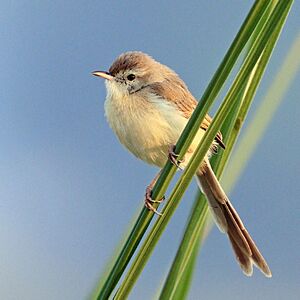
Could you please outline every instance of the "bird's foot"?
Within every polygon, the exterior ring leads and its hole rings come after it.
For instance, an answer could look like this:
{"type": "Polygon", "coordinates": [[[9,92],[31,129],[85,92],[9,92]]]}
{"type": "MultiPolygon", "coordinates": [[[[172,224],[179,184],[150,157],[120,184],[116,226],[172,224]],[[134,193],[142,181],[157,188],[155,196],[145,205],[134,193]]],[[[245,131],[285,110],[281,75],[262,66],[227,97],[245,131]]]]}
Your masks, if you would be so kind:
{"type": "Polygon", "coordinates": [[[153,203],[160,203],[164,201],[165,199],[165,197],[160,198],[162,199],[154,200],[152,198],[152,188],[151,184],[146,188],[145,199],[145,205],[148,209],[156,214],[161,216],[162,214],[159,212],[157,210],[153,205],[153,203]]]}
{"type": "Polygon", "coordinates": [[[182,170],[182,167],[180,165],[183,161],[184,163],[184,159],[178,160],[178,157],[179,155],[175,153],[175,145],[173,145],[169,147],[168,156],[168,158],[172,164],[174,164],[178,169],[182,170]]]}

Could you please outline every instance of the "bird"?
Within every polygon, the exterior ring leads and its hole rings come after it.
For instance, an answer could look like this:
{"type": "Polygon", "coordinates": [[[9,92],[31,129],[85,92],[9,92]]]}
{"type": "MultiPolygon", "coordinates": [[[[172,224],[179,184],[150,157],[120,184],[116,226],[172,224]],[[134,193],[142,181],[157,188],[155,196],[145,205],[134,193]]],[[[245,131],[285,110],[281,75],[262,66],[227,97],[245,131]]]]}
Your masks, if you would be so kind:
{"type": "MultiPolygon", "coordinates": [[[[185,168],[212,121],[211,117],[207,113],[182,161],[178,161],[175,152],[176,143],[198,103],[184,82],[177,73],[167,66],[157,61],[149,55],[140,51],[129,51],[118,56],[107,71],[93,71],[93,75],[104,78],[107,92],[104,105],[107,121],[121,143],[136,157],[151,165],[163,168],[168,159],[178,167],[185,168]]],[[[205,195],[215,222],[221,232],[227,234],[236,258],[244,274],[248,276],[252,276],[254,264],[267,278],[273,276],[269,267],[220,184],[214,173],[209,160],[212,155],[217,152],[218,148],[225,148],[221,132],[218,132],[195,175],[199,187],[205,195]]],[[[160,174],[159,172],[146,189],[145,200],[145,205],[149,210],[159,214],[152,204],[163,200],[152,200],[151,195],[152,189],[160,174]]]]}

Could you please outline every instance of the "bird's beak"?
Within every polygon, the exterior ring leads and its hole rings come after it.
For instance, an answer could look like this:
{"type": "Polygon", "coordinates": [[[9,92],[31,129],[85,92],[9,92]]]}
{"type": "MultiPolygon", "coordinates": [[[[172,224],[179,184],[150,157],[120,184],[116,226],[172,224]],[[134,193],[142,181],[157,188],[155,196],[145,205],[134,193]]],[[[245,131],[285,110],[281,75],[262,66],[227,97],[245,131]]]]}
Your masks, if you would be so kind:
{"type": "Polygon", "coordinates": [[[111,73],[104,71],[95,71],[91,73],[93,74],[92,75],[104,78],[104,79],[111,80],[115,77],[109,74],[111,73]]]}

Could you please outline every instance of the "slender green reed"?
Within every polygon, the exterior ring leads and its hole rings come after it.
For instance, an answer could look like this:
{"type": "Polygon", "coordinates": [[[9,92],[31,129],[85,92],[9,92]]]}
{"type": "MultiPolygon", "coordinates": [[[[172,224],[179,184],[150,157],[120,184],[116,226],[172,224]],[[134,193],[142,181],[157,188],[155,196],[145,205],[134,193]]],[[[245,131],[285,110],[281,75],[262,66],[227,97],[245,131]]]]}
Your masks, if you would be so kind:
{"type": "MultiPolygon", "coordinates": [[[[207,213],[207,204],[203,205],[201,201],[205,201],[202,194],[195,200],[201,208],[198,213],[196,204],[194,207],[181,243],[168,275],[164,286],[161,293],[160,299],[176,299],[176,294],[181,294],[183,289],[187,292],[189,287],[185,283],[185,276],[191,276],[188,272],[192,272],[193,265],[197,252],[198,245],[203,241],[203,234],[205,225],[208,217],[207,213]]],[[[234,144],[244,121],[250,105],[253,100],[256,90],[261,79],[277,40],[281,29],[287,16],[287,12],[282,17],[259,60],[255,66],[242,92],[239,109],[234,108],[228,119],[226,126],[223,126],[224,140],[226,140],[227,148],[223,155],[219,155],[211,162],[218,177],[221,176],[234,144]]],[[[252,143],[256,142],[254,139],[252,143]]]]}

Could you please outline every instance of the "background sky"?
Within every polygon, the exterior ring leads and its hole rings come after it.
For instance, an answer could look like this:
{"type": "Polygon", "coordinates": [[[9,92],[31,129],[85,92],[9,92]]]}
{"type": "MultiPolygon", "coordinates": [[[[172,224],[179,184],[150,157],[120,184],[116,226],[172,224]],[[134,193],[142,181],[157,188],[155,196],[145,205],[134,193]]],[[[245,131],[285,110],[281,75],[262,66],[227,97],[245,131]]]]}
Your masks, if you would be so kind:
{"type": "MultiPolygon", "coordinates": [[[[146,52],[178,72],[198,99],[214,73],[251,6],[253,1],[127,1],[1,1],[0,20],[0,83],[0,246],[0,299],[12,300],[23,299],[86,299],[95,286],[107,261],[113,254],[130,221],[142,206],[144,190],[157,171],[136,159],[121,147],[105,120],[103,105],[105,94],[104,84],[100,79],[91,76],[91,70],[107,69],[113,60],[123,51],[138,50],[146,52]]],[[[299,74],[288,92],[284,102],[231,195],[231,199],[267,260],[273,272],[273,279],[266,279],[256,268],[251,279],[244,276],[236,263],[226,237],[215,228],[206,241],[197,264],[189,299],[238,299],[299,299],[300,289],[299,197],[300,193],[299,176],[299,118],[300,78],[299,74]]],[[[160,285],[172,261],[194,198],[196,186],[193,181],[129,299],[152,299],[160,285]]],[[[250,118],[272,80],[288,50],[300,29],[300,3],[296,0],[256,97],[250,118]]]]}

